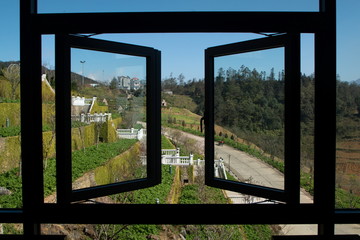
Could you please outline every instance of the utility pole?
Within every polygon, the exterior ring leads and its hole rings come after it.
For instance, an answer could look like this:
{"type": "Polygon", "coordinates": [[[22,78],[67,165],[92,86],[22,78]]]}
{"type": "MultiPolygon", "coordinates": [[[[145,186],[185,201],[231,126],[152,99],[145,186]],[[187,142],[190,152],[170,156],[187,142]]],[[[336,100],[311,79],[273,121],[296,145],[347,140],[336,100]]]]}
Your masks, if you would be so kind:
{"type": "Polygon", "coordinates": [[[82,86],[84,86],[84,63],[87,61],[84,60],[79,62],[82,64],[82,86]]]}

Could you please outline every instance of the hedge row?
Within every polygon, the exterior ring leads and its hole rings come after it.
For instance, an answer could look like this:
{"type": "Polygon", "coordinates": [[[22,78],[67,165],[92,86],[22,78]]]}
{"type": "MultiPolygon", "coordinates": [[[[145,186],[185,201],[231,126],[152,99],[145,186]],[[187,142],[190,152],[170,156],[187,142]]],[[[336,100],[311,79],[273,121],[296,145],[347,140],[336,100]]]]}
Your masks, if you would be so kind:
{"type": "MultiPolygon", "coordinates": [[[[115,126],[112,122],[113,121],[109,121],[100,125],[92,124],[76,128],[72,128],[72,151],[78,150],[92,146],[98,143],[98,137],[102,139],[102,142],[115,142],[117,138],[115,126]]],[[[13,168],[18,167],[20,163],[21,154],[20,143],[21,145],[21,140],[19,136],[11,136],[13,137],[0,138],[0,173],[6,172],[13,168]]],[[[48,131],[43,133],[43,155],[48,158],[55,157],[55,137],[54,132],[48,131]]]]}

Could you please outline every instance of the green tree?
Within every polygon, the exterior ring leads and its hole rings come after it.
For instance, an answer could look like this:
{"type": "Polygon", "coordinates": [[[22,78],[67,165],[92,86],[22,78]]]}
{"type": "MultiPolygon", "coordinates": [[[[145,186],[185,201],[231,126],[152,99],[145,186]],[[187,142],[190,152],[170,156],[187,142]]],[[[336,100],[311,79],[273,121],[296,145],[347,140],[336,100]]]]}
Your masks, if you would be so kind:
{"type": "Polygon", "coordinates": [[[116,89],[117,89],[118,82],[116,78],[117,77],[113,77],[113,78],[110,83],[109,88],[113,90],[116,89]]]}

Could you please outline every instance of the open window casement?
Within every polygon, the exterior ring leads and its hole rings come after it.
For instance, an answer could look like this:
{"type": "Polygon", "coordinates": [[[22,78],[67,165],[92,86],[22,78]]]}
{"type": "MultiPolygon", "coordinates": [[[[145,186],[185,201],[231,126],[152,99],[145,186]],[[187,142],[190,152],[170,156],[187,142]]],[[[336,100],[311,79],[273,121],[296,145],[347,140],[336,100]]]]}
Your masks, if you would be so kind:
{"type": "MultiPolygon", "coordinates": [[[[287,34],[268,37],[236,43],[212,47],[205,50],[205,140],[205,163],[206,167],[205,180],[207,185],[255,196],[266,199],[275,200],[291,204],[299,204],[300,183],[300,34],[287,34]],[[231,59],[232,56],[252,53],[254,52],[274,50],[278,49],[283,52],[281,57],[283,62],[284,70],[284,79],[278,80],[283,82],[284,102],[283,116],[278,116],[284,119],[284,124],[283,128],[284,136],[284,174],[282,186],[274,183],[266,184],[261,183],[245,182],[244,180],[234,181],[226,179],[219,174],[219,168],[225,168],[229,166],[226,158],[219,158],[219,154],[216,154],[215,135],[216,134],[215,127],[217,125],[218,114],[232,114],[233,111],[238,111],[234,108],[225,112],[219,113],[218,101],[224,101],[224,98],[220,97],[218,92],[221,88],[220,84],[230,80],[225,77],[220,80],[217,75],[219,70],[217,63],[223,58],[227,58],[231,59]],[[222,160],[222,166],[218,165],[222,160]]],[[[246,171],[246,167],[250,166],[253,163],[244,161],[243,170],[246,171]]],[[[237,66],[243,65],[242,61],[236,62],[237,66]]],[[[241,96],[232,96],[238,98],[241,103],[241,96]]],[[[242,81],[237,79],[232,81],[242,81]]],[[[237,157],[241,160],[241,156],[237,157]]],[[[223,103],[227,105],[230,103],[223,103]]]]}
{"type": "MultiPolygon", "coordinates": [[[[88,38],[80,36],[56,34],[56,137],[57,147],[56,151],[57,171],[57,195],[58,203],[62,204],[94,198],[153,186],[161,182],[161,149],[157,149],[161,146],[160,89],[160,51],[152,48],[128,44],[88,38]],[[123,108],[129,108],[131,122],[124,134],[118,129],[118,141],[130,141],[126,138],[134,138],[131,143],[135,149],[131,160],[137,168],[126,173],[110,168],[107,173],[108,177],[101,184],[83,187],[84,188],[74,186],[76,167],[73,161],[72,146],[73,137],[72,122],[79,121],[92,125],[96,138],[95,142],[106,141],[105,137],[100,138],[101,131],[115,131],[117,126],[111,126],[109,114],[93,110],[86,113],[82,112],[80,116],[76,116],[73,109],[84,107],[92,108],[96,104],[94,97],[88,104],[86,99],[71,97],[71,87],[73,75],[72,67],[75,62],[89,65],[88,73],[92,71],[91,67],[100,68],[102,64],[111,65],[116,73],[125,75],[127,69],[137,72],[142,72],[141,77],[126,76],[122,79],[117,79],[127,96],[123,97],[123,108]],[[134,90],[141,91],[140,96],[134,101],[132,96],[134,90]],[[138,127],[134,129],[136,123],[138,127]]],[[[84,70],[82,70],[82,85],[89,81],[86,77],[84,83],[84,70]]]]}

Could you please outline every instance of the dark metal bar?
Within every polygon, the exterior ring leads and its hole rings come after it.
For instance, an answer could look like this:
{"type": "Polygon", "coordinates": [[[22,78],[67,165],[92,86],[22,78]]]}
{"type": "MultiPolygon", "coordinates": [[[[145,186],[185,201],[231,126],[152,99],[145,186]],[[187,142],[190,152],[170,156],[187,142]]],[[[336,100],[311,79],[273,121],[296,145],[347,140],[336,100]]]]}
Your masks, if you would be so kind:
{"type": "Polygon", "coordinates": [[[150,184],[149,180],[145,178],[146,179],[140,179],[129,181],[117,183],[103,185],[99,186],[80,189],[76,190],[72,190],[70,189],[71,196],[70,200],[71,202],[75,202],[89,199],[104,196],[106,196],[122,192],[125,192],[153,186],[153,184],[150,184]]]}
{"type": "MultiPolygon", "coordinates": [[[[97,39],[68,35],[67,40],[69,43],[70,47],[88,50],[100,51],[105,52],[121,54],[128,54],[134,56],[138,56],[142,57],[147,56],[154,54],[154,49],[149,47],[142,46],[130,44],[116,42],[97,39]]],[[[153,59],[150,60],[153,61],[153,59]]]]}
{"type": "Polygon", "coordinates": [[[162,179],[161,146],[161,52],[157,50],[154,50],[154,54],[150,57],[147,58],[150,60],[149,66],[147,66],[148,70],[147,77],[149,78],[146,87],[148,91],[146,96],[147,100],[147,119],[146,117],[148,135],[147,140],[147,144],[149,156],[147,164],[148,180],[151,186],[156,185],[161,183],[162,179]]]}
{"type": "Polygon", "coordinates": [[[24,215],[23,210],[13,209],[0,209],[0,223],[20,223],[24,222],[24,215]]]}
{"type": "Polygon", "coordinates": [[[33,217],[36,213],[36,209],[43,203],[43,164],[42,131],[42,112],[41,53],[41,36],[38,31],[37,25],[33,21],[33,15],[37,13],[37,0],[20,0],[20,37],[21,83],[20,87],[21,99],[21,144],[22,158],[21,162],[22,178],[22,191],[24,218],[24,235],[30,238],[36,235],[40,234],[40,225],[35,221],[33,217]]]}
{"type": "Polygon", "coordinates": [[[109,224],[278,224],[282,223],[307,224],[315,224],[319,221],[321,217],[313,206],[309,205],[298,207],[292,207],[282,204],[258,204],[258,205],[244,204],[166,204],[73,204],[66,208],[64,208],[49,204],[44,207],[44,212],[39,213],[38,218],[41,222],[52,223],[56,223],[109,224]],[[230,211],[234,217],[230,218],[224,217],[224,213],[229,213],[230,211]],[[118,217],[109,218],[109,213],[114,216],[118,217]],[[186,213],[193,213],[190,217],[186,213]],[[175,217],[169,217],[169,214],[175,217]]]}
{"type": "Polygon", "coordinates": [[[205,74],[204,72],[205,80],[205,111],[204,115],[205,133],[205,154],[206,158],[205,167],[205,184],[210,186],[214,185],[214,160],[215,156],[214,151],[214,58],[212,54],[210,54],[208,50],[205,50],[205,74]]]}
{"type": "Polygon", "coordinates": [[[51,34],[60,32],[77,33],[154,33],[177,32],[286,32],[295,31],[307,33],[311,33],[324,28],[324,22],[322,17],[322,13],[310,12],[147,12],[135,13],[84,13],[62,14],[40,14],[36,16],[37,25],[41,27],[43,34],[51,34]],[[128,19],[132,19],[131,24],[128,19]]]}
{"type": "Polygon", "coordinates": [[[285,143],[285,151],[284,155],[285,163],[285,171],[284,175],[285,179],[285,191],[287,199],[287,203],[292,204],[300,204],[300,123],[300,102],[301,98],[300,93],[301,93],[300,68],[300,33],[289,33],[285,45],[285,143]]]}
{"type": "Polygon", "coordinates": [[[288,41],[288,35],[279,35],[281,36],[271,37],[266,37],[253,40],[251,40],[235,43],[227,44],[219,46],[211,47],[207,49],[206,50],[210,56],[215,57],[219,57],[233,54],[237,54],[264,50],[276,48],[280,47],[284,47],[285,45],[288,41]]]}
{"type": "Polygon", "coordinates": [[[322,212],[323,219],[319,222],[318,231],[319,235],[329,237],[333,236],[335,231],[334,226],[334,218],[333,213],[335,206],[335,182],[336,160],[336,0],[320,0],[320,10],[324,15],[326,29],[320,31],[315,34],[315,136],[314,187],[314,203],[322,212]]]}
{"type": "Polygon", "coordinates": [[[335,223],[349,223],[347,224],[355,223],[359,223],[360,221],[360,210],[358,209],[344,209],[340,210],[335,210],[335,223]]]}
{"type": "Polygon", "coordinates": [[[71,56],[69,43],[65,34],[57,34],[55,37],[55,80],[56,122],[56,168],[57,200],[58,204],[70,204],[70,196],[72,185],[72,164],[71,160],[72,158],[71,113],[71,56]]]}

